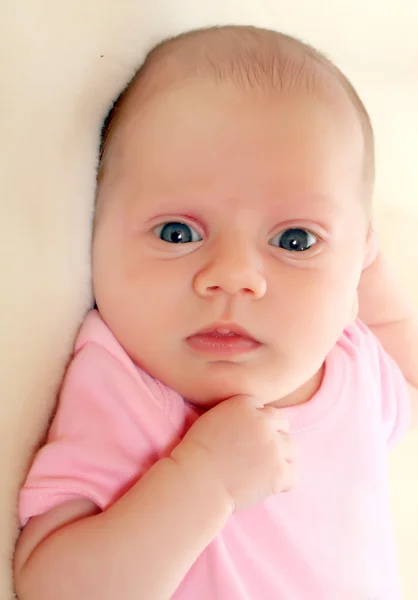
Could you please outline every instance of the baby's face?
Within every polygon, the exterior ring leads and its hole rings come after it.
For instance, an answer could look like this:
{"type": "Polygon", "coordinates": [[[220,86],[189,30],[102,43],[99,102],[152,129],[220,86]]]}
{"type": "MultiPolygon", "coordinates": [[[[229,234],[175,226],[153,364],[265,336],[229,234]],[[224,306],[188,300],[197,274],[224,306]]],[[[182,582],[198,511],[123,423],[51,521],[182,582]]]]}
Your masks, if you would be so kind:
{"type": "Polygon", "coordinates": [[[332,107],[301,95],[266,97],[244,94],[230,87],[199,82],[155,98],[132,117],[128,131],[119,142],[112,185],[103,184],[98,196],[106,196],[95,234],[93,249],[93,277],[95,297],[101,314],[131,358],[146,371],[199,406],[209,406],[238,393],[254,395],[264,403],[290,403],[304,401],[318,384],[324,359],[352,318],[357,288],[366,251],[368,228],[365,209],[360,196],[363,149],[361,129],[349,107],[337,103],[332,107]]]}

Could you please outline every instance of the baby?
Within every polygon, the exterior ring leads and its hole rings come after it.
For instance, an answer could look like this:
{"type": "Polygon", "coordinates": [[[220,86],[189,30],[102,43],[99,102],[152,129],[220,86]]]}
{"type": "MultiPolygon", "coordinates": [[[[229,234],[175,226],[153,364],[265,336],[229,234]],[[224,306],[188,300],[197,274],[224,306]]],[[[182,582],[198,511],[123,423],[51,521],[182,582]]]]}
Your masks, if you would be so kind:
{"type": "Polygon", "coordinates": [[[410,398],[418,396],[418,318],[394,283],[376,244],[371,227],[371,200],[374,176],[373,133],[366,110],[349,82],[325,57],[297,40],[275,32],[247,27],[225,27],[191,32],[156,47],[114,108],[106,125],[98,181],[97,208],[93,244],[93,282],[97,309],[90,312],[81,328],[46,444],[38,453],[20,497],[21,536],[15,556],[16,589],[20,600],[169,600],[398,600],[400,595],[390,517],[386,459],[388,445],[399,439],[408,427],[410,398]]]}

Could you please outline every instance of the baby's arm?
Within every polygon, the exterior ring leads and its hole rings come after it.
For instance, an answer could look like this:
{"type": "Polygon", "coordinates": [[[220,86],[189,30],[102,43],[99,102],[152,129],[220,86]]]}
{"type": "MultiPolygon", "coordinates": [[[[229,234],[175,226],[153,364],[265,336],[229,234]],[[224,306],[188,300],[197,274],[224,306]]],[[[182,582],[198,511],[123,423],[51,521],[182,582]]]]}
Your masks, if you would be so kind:
{"type": "Polygon", "coordinates": [[[90,500],[71,501],[29,521],[23,532],[16,551],[15,564],[16,591],[20,600],[71,600],[82,598],[106,600],[115,598],[165,600],[171,597],[179,583],[199,554],[223,527],[231,513],[231,501],[217,481],[199,470],[204,464],[189,457],[187,461],[177,462],[168,458],[157,462],[126,495],[105,512],[100,512],[90,500]]]}
{"type": "Polygon", "coordinates": [[[93,600],[138,600],[166,600],[170,598],[198,556],[223,528],[234,509],[249,506],[273,494],[289,488],[291,484],[291,446],[278,410],[271,408],[261,409],[252,398],[238,397],[225,401],[199,418],[170,456],[159,461],[118,501],[102,513],[88,500],[72,501],[30,520],[19,541],[15,558],[15,580],[19,600],[73,600],[78,597],[93,600]]]}
{"type": "Polygon", "coordinates": [[[119,501],[105,512],[99,512],[91,501],[85,500],[70,502],[30,521],[23,533],[17,548],[15,563],[16,590],[19,600],[72,600],[76,598],[133,600],[138,598],[153,600],[170,598],[183,577],[199,554],[223,527],[231,512],[231,503],[216,479],[210,480],[207,474],[199,473],[198,460],[179,463],[167,458],[160,461],[119,501]]]}
{"type": "Polygon", "coordinates": [[[363,272],[359,288],[359,317],[373,332],[380,340],[385,349],[397,363],[408,383],[411,397],[412,424],[418,426],[418,310],[410,300],[380,250],[374,261],[363,272]]]}

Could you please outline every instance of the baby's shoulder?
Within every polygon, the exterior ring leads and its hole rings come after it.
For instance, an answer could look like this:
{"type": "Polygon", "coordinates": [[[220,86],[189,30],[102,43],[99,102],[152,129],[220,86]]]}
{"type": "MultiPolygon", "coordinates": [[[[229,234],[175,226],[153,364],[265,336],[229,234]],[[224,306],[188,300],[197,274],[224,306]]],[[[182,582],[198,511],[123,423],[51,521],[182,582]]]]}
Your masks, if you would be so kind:
{"type": "Polygon", "coordinates": [[[80,397],[80,390],[86,401],[98,403],[102,406],[106,404],[106,412],[113,406],[119,411],[128,411],[132,414],[139,413],[144,418],[158,412],[173,422],[177,422],[184,411],[184,401],[178,394],[151,376],[135,364],[118,341],[97,310],[92,310],[87,315],[79,330],[72,359],[70,363],[63,383],[61,395],[64,401],[66,396],[74,396],[74,388],[80,397]]]}
{"type": "Polygon", "coordinates": [[[409,426],[410,412],[410,401],[406,381],[400,369],[394,360],[386,351],[377,336],[362,322],[358,320],[345,329],[338,343],[338,347],[349,367],[349,376],[346,381],[350,384],[349,390],[357,392],[349,395],[350,403],[357,394],[361,401],[361,407],[375,405],[378,409],[385,428],[387,442],[392,443],[400,438],[409,426]]]}
{"type": "Polygon", "coordinates": [[[354,360],[360,360],[362,364],[375,363],[378,367],[378,357],[380,353],[385,352],[382,347],[379,340],[371,330],[360,320],[356,320],[348,325],[344,330],[337,343],[337,347],[354,360]]]}

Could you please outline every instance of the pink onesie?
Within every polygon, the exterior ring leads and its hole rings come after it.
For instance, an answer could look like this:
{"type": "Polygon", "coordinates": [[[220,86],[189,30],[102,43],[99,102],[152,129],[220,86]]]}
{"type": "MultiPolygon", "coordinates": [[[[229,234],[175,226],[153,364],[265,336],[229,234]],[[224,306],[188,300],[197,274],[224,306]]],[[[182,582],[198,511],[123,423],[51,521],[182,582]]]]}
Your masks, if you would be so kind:
{"type": "MultiPolygon", "coordinates": [[[[390,515],[387,469],[387,446],[405,433],[409,418],[409,402],[406,385],[398,368],[365,326],[358,322],[347,328],[327,359],[323,385],[313,399],[303,405],[284,409],[292,437],[296,439],[298,450],[295,460],[296,483],[292,491],[278,495],[250,509],[234,514],[222,531],[198,558],[172,597],[176,600],[347,600],[400,600],[400,595],[390,515]]],[[[88,315],[77,340],[75,354],[63,384],[57,413],[51,427],[47,443],[38,453],[20,497],[20,518],[23,526],[31,516],[40,514],[64,502],[83,497],[92,499],[103,511],[116,501],[154,462],[168,453],[198,416],[198,412],[176,393],[152,378],[132,363],[95,310],[88,315]]]]}

